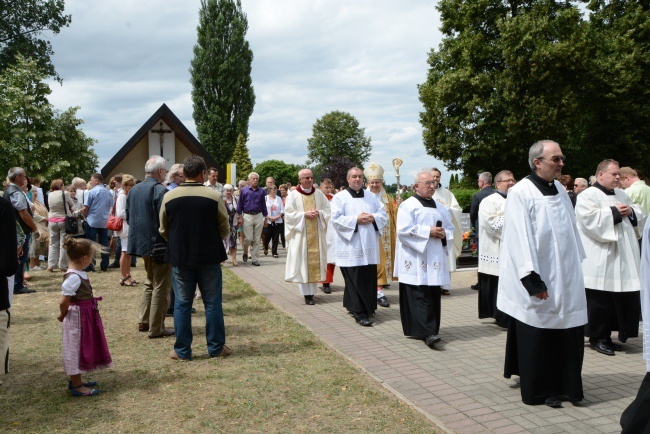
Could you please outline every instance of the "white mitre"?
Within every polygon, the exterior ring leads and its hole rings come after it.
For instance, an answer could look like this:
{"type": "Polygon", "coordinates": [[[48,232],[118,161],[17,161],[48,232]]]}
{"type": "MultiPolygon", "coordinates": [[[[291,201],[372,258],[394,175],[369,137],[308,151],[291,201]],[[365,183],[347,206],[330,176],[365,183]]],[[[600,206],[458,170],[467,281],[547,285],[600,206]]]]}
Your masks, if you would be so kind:
{"type": "Polygon", "coordinates": [[[383,180],[384,170],[382,166],[376,163],[371,163],[364,169],[363,174],[367,181],[374,180],[383,180]]]}

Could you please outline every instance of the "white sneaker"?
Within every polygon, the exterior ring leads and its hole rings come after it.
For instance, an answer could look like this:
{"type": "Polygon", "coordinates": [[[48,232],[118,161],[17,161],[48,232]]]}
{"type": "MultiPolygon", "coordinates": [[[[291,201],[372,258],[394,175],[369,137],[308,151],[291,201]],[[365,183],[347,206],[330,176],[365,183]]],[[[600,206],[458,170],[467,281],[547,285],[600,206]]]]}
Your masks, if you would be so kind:
{"type": "Polygon", "coordinates": [[[37,266],[30,269],[33,271],[41,271],[45,269],[45,268],[41,266],[37,266]]]}

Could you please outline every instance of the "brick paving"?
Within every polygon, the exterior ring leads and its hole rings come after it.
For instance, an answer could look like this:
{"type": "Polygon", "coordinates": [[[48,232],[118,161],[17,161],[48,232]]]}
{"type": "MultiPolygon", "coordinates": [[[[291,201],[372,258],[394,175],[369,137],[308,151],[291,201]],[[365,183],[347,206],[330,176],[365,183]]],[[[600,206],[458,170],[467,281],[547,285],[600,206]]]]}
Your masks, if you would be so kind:
{"type": "Polygon", "coordinates": [[[343,278],[337,268],[331,294],[318,293],[315,297],[316,306],[306,306],[295,284],[284,282],[285,252],[280,249],[280,259],[262,255],[259,268],[243,262],[239,253],[239,266],[224,265],[276,305],[312,331],[328,345],[363,370],[388,390],[430,419],[438,432],[471,433],[485,432],[506,433],[620,433],[619,416],[633,399],[645,374],[645,363],[642,358],[642,340],[638,338],[629,339],[623,350],[612,357],[599,354],[586,346],[583,373],[585,399],[579,406],[566,402],[561,409],[553,409],[543,406],[527,406],[521,402],[520,392],[514,381],[503,377],[506,332],[489,320],[480,320],[477,316],[477,292],[469,288],[476,280],[476,270],[453,272],[451,296],[443,296],[440,341],[436,350],[429,349],[422,341],[406,338],[401,331],[398,290],[396,282],[386,292],[391,308],[379,308],[374,317],[374,327],[360,327],[342,306],[343,278]]]}

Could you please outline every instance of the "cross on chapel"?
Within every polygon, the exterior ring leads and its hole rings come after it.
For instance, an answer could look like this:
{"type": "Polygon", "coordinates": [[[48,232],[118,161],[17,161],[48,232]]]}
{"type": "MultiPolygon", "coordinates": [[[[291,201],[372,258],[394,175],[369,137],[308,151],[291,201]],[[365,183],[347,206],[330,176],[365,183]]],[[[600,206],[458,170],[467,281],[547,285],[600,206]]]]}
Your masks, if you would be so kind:
{"type": "Polygon", "coordinates": [[[160,128],[158,130],[152,129],[151,132],[159,134],[160,138],[160,157],[164,157],[163,153],[164,153],[163,149],[164,135],[166,133],[172,133],[172,130],[167,130],[163,128],[163,123],[161,120],[160,124],[160,128]]]}

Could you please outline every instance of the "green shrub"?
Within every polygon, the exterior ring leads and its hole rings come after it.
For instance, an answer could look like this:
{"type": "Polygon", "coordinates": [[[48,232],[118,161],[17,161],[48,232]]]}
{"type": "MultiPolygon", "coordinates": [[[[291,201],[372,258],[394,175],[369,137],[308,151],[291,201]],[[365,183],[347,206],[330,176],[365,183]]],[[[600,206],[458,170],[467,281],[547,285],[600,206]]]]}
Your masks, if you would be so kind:
{"type": "Polygon", "coordinates": [[[462,208],[463,212],[468,213],[470,209],[471,201],[474,194],[480,190],[476,189],[454,189],[450,191],[452,191],[456,198],[461,208],[462,208]]]}

